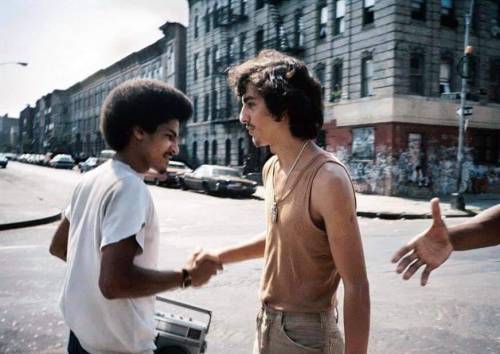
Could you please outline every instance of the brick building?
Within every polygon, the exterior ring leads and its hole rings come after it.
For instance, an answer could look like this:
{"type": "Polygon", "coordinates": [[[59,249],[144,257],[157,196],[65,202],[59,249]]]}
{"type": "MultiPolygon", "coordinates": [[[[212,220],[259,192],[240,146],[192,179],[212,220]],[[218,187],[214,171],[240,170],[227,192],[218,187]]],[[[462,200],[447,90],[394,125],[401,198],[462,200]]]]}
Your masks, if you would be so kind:
{"type": "MultiPolygon", "coordinates": [[[[191,161],[196,164],[206,162],[233,165],[249,164],[257,170],[267,158],[267,152],[253,149],[249,138],[238,122],[239,106],[227,88],[224,71],[229,66],[255,56],[262,48],[274,48],[302,58],[323,87],[325,110],[324,135],[318,140],[326,149],[335,153],[350,167],[357,190],[370,193],[414,195],[448,194],[456,190],[457,102],[452,93],[461,90],[457,66],[463,54],[465,1],[447,0],[393,0],[241,1],[189,0],[190,17],[187,35],[187,91],[194,103],[196,113],[188,123],[185,141],[191,161]]],[[[500,126],[500,7],[499,1],[477,0],[475,8],[470,41],[474,48],[474,76],[469,81],[468,104],[472,106],[474,114],[468,124],[465,180],[472,189],[474,181],[486,179],[491,186],[498,185],[500,126]]]]}

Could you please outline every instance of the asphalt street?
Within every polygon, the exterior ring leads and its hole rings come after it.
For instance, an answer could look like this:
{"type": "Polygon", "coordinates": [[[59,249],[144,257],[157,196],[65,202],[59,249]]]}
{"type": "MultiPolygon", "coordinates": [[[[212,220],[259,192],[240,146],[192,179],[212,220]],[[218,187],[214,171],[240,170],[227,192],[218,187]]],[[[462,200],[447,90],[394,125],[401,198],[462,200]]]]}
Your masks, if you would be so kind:
{"type": "MultiPolygon", "coordinates": [[[[394,251],[411,237],[427,227],[429,220],[392,221],[373,219],[360,219],[372,299],[372,322],[369,352],[378,354],[405,353],[460,353],[467,354],[500,353],[500,247],[455,253],[446,264],[432,275],[429,284],[422,288],[416,279],[406,282],[400,279],[389,260],[394,251]]],[[[0,232],[0,353],[65,353],[67,330],[58,308],[58,299],[65,269],[64,263],[50,256],[48,246],[57,223],[41,226],[0,232]]],[[[150,186],[157,208],[161,223],[160,268],[180,268],[191,253],[198,248],[217,248],[246,241],[264,230],[262,200],[219,198],[198,193],[150,186]]],[[[255,315],[259,305],[257,292],[262,262],[258,260],[229,266],[204,288],[173,291],[163,295],[176,300],[190,303],[213,310],[213,323],[208,338],[208,354],[250,354],[254,336],[255,315]]],[[[31,188],[38,198],[43,198],[55,207],[64,208],[80,176],[77,171],[64,171],[13,163],[0,177],[14,179],[18,188],[31,188]]],[[[466,220],[458,218],[446,221],[453,224],[466,220]]]]}

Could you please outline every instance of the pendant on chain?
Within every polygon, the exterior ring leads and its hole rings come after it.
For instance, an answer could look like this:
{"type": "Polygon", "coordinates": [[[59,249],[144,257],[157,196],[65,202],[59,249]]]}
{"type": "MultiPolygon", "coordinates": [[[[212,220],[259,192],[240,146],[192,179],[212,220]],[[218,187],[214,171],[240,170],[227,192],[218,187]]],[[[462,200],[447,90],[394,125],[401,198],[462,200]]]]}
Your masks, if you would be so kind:
{"type": "Polygon", "coordinates": [[[273,202],[271,213],[272,221],[274,223],[276,223],[278,218],[278,210],[277,203],[275,202],[273,202]]]}

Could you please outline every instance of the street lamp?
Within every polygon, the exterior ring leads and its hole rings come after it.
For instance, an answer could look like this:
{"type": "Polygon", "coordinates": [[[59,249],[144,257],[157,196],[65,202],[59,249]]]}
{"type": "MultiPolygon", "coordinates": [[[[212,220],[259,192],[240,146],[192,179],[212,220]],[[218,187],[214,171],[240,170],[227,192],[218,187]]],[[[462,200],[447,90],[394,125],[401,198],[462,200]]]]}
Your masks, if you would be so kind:
{"type": "Polygon", "coordinates": [[[0,63],[0,65],[6,65],[10,64],[24,66],[28,66],[28,63],[26,62],[17,62],[13,61],[11,62],[4,62],[0,63]]]}

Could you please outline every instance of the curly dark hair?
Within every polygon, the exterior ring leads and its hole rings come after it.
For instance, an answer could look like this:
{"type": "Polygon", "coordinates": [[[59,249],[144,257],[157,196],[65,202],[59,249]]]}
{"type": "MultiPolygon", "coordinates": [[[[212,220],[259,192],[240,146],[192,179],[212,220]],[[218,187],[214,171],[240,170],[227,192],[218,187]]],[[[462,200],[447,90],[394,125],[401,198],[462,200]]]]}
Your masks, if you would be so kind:
{"type": "Polygon", "coordinates": [[[229,69],[228,74],[228,81],[230,86],[239,98],[243,97],[247,89],[247,84],[252,83],[263,98],[268,109],[277,121],[281,120],[284,114],[288,115],[291,134],[297,138],[310,139],[316,138],[323,125],[323,107],[321,87],[318,81],[311,76],[304,62],[274,50],[267,49],[260,52],[257,57],[229,69]]]}
{"type": "Polygon", "coordinates": [[[110,147],[117,151],[123,150],[128,145],[133,127],[138,126],[150,134],[154,133],[160,124],[166,123],[174,119],[183,122],[189,119],[193,110],[191,102],[182,92],[159,80],[141,79],[132,79],[124,82],[113,89],[106,98],[101,109],[100,124],[101,131],[110,147]]]}

